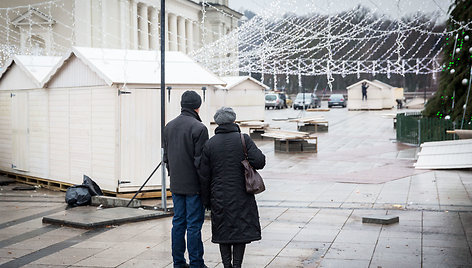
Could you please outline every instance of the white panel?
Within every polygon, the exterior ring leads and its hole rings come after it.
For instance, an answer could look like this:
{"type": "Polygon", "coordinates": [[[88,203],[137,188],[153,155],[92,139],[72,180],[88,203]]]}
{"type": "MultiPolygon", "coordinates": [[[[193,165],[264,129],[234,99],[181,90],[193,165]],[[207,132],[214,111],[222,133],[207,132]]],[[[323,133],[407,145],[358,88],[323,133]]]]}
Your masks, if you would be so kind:
{"type": "Polygon", "coordinates": [[[12,111],[11,115],[12,129],[12,162],[13,168],[22,171],[29,171],[29,157],[28,116],[28,93],[25,91],[14,92],[11,96],[11,107],[12,111]]]}
{"type": "MultiPolygon", "coordinates": [[[[160,153],[161,149],[160,136],[160,90],[156,89],[132,89],[130,94],[120,96],[121,108],[121,180],[128,181],[132,183],[121,185],[122,187],[141,186],[161,160],[160,153]]],[[[152,186],[161,185],[160,172],[156,172],[146,186],[152,186]]]]}
{"type": "Polygon", "coordinates": [[[444,169],[467,168],[472,168],[472,140],[455,140],[453,141],[432,142],[424,143],[422,146],[421,151],[418,155],[418,159],[415,168],[420,169],[444,169]]]}
{"type": "Polygon", "coordinates": [[[0,169],[7,170],[11,168],[12,160],[12,137],[11,132],[12,134],[11,117],[11,97],[10,92],[0,92],[0,169]]]}
{"type": "Polygon", "coordinates": [[[10,68],[2,77],[0,80],[0,90],[6,90],[27,89],[32,89],[37,87],[33,81],[17,64],[13,63],[10,68]]]}
{"type": "Polygon", "coordinates": [[[91,107],[91,134],[92,138],[91,143],[91,158],[92,156],[91,176],[103,190],[116,191],[117,185],[117,180],[115,172],[115,154],[117,146],[115,143],[115,136],[117,132],[117,127],[115,123],[116,110],[115,107],[117,95],[117,90],[114,88],[106,87],[92,88],[91,107]]]}
{"type": "Polygon", "coordinates": [[[101,86],[106,84],[101,78],[79,59],[73,55],[56,73],[46,87],[51,88],[83,87],[90,86],[101,86]]]}
{"type": "Polygon", "coordinates": [[[44,178],[48,178],[49,166],[49,130],[48,107],[48,92],[44,89],[37,89],[29,92],[29,134],[30,166],[30,175],[44,178]]]}
{"type": "Polygon", "coordinates": [[[89,88],[70,89],[70,136],[69,140],[70,144],[70,176],[73,181],[81,181],[84,174],[90,176],[91,176],[91,112],[91,97],[93,89],[89,88]]]}
{"type": "Polygon", "coordinates": [[[69,120],[70,116],[69,93],[69,89],[49,89],[49,124],[50,130],[49,141],[50,145],[49,152],[49,175],[51,179],[76,184],[81,184],[83,181],[74,181],[70,179],[70,163],[69,140],[70,130],[69,128],[70,124],[69,120]]]}

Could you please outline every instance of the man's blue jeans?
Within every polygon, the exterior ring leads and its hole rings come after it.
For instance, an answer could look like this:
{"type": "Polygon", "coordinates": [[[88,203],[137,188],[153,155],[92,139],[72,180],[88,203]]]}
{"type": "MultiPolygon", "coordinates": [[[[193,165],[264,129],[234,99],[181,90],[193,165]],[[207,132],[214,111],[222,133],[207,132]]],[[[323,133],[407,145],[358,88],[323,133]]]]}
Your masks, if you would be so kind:
{"type": "Polygon", "coordinates": [[[204,208],[199,195],[188,195],[172,194],[173,199],[174,211],[172,233],[172,252],[174,267],[180,267],[186,263],[184,255],[186,247],[185,246],[185,234],[187,231],[187,246],[189,254],[190,263],[190,267],[201,268],[204,264],[203,255],[204,251],[201,236],[201,230],[204,220],[204,208]]]}

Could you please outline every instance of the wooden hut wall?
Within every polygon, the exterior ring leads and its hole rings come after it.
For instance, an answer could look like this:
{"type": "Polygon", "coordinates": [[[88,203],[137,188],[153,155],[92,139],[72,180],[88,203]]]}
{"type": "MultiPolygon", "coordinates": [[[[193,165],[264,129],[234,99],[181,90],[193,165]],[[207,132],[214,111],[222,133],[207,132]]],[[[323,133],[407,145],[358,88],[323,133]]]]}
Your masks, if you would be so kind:
{"type": "Polygon", "coordinates": [[[368,83],[369,87],[367,90],[367,101],[362,101],[362,90],[360,83],[348,89],[348,110],[375,109],[383,109],[383,96],[381,87],[372,83],[368,83]]]}
{"type": "Polygon", "coordinates": [[[15,63],[11,65],[0,81],[0,169],[7,171],[16,172],[33,176],[47,176],[48,170],[47,161],[43,161],[48,152],[48,145],[47,140],[48,135],[47,98],[47,94],[45,90],[37,87],[37,85],[27,73],[15,63]]]}
{"type": "Polygon", "coordinates": [[[249,80],[245,80],[245,81],[237,85],[228,91],[226,97],[226,105],[233,108],[237,115],[236,121],[264,121],[265,105],[265,96],[264,89],[259,85],[249,80]]]}
{"type": "Polygon", "coordinates": [[[119,140],[118,129],[119,123],[118,108],[118,91],[116,87],[106,85],[103,80],[87,66],[73,56],[54,76],[48,85],[49,89],[50,142],[49,162],[50,166],[50,179],[81,185],[84,174],[90,176],[103,190],[117,191],[117,169],[119,161],[119,140]]]}

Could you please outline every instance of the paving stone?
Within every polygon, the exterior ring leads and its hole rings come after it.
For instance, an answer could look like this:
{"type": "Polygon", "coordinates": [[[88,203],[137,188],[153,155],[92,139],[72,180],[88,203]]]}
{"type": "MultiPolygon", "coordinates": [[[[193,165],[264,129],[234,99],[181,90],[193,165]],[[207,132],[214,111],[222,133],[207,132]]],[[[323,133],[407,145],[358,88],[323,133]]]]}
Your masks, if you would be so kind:
{"type": "Polygon", "coordinates": [[[377,215],[375,216],[366,216],[362,218],[362,222],[365,223],[386,224],[391,224],[399,222],[399,218],[398,216],[384,215],[377,215]]]}
{"type": "Polygon", "coordinates": [[[339,259],[362,260],[370,260],[374,250],[375,246],[374,244],[365,244],[345,243],[341,243],[335,242],[328,251],[324,257],[324,258],[329,259],[339,259]]]}
{"type": "Polygon", "coordinates": [[[43,218],[43,223],[55,224],[80,228],[98,228],[110,225],[123,224],[121,223],[141,221],[144,220],[161,218],[171,216],[171,214],[160,211],[155,211],[138,209],[121,207],[97,210],[95,207],[88,207],[86,212],[78,210],[72,209],[49,216],[43,218]]]}
{"type": "Polygon", "coordinates": [[[458,266],[462,265],[466,267],[472,267],[472,258],[471,253],[469,248],[455,248],[433,247],[423,247],[423,262],[433,264],[435,263],[444,265],[444,267],[453,266],[458,266]]]}
{"type": "Polygon", "coordinates": [[[302,264],[303,260],[304,262],[303,256],[295,256],[291,257],[281,256],[277,256],[277,257],[273,259],[267,267],[289,267],[300,268],[304,267],[302,264]]]}
{"type": "Polygon", "coordinates": [[[338,268],[342,267],[357,268],[365,268],[369,266],[369,260],[364,260],[344,259],[329,259],[325,258],[323,259],[322,259],[319,266],[315,266],[315,267],[326,268],[338,268]]]}

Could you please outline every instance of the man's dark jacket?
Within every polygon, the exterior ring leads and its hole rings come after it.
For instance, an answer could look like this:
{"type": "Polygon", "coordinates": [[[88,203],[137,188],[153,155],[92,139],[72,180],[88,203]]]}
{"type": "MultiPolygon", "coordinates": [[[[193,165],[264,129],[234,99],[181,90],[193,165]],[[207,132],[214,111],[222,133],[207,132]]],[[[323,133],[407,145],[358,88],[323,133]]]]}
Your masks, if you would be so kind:
{"type": "MultiPolygon", "coordinates": [[[[247,243],[261,239],[261,230],[257,205],[254,195],[246,192],[245,185],[245,181],[244,168],[241,162],[245,157],[243,150],[239,126],[234,124],[223,124],[217,127],[215,131],[216,134],[206,143],[203,150],[200,168],[202,183],[202,201],[206,207],[211,207],[212,235],[212,242],[217,243],[247,243]]],[[[246,133],[244,136],[248,154],[248,159],[251,165],[256,169],[262,169],[265,165],[265,156],[246,133]]]]}
{"type": "Polygon", "coordinates": [[[170,176],[170,188],[172,193],[178,194],[191,195],[200,193],[200,184],[197,169],[199,167],[202,150],[205,143],[208,139],[208,131],[205,125],[201,121],[200,117],[194,110],[186,108],[182,108],[181,114],[167,124],[164,130],[164,161],[167,165],[167,169],[170,176]]]}

